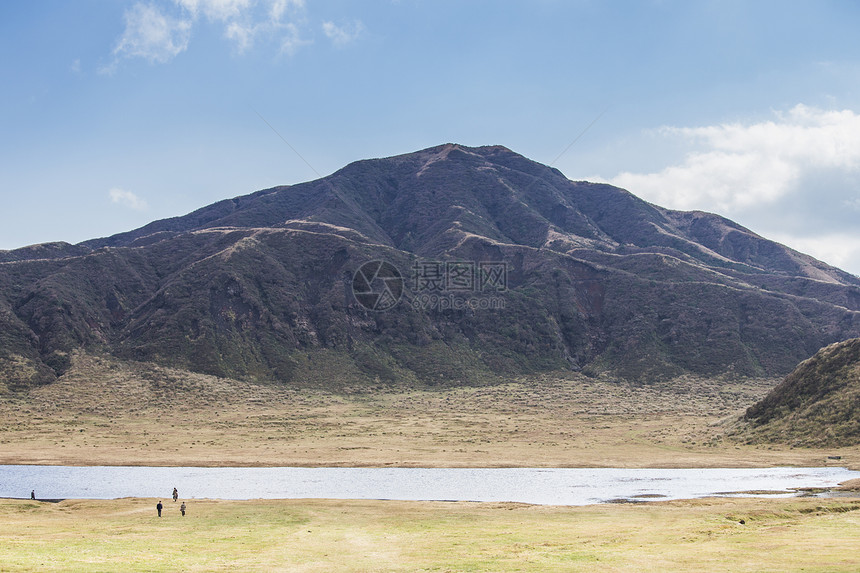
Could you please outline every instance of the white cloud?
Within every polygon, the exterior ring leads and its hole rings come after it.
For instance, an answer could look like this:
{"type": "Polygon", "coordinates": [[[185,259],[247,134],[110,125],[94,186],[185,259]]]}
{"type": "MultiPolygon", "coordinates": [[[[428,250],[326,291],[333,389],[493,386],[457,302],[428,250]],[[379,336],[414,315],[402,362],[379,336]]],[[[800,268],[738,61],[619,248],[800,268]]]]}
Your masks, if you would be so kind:
{"type": "Polygon", "coordinates": [[[195,18],[202,14],[211,20],[217,20],[224,21],[237,18],[253,4],[252,0],[174,0],[177,4],[186,10],[195,18]]]}
{"type": "Polygon", "coordinates": [[[289,23],[284,26],[285,32],[281,38],[280,48],[280,52],[289,56],[294,55],[297,50],[303,46],[311,44],[313,42],[302,38],[298,27],[294,23],[289,23]]]}
{"type": "Polygon", "coordinates": [[[153,63],[165,63],[187,49],[190,37],[192,23],[190,20],[175,18],[165,14],[156,5],[137,3],[125,13],[126,28],[113,52],[116,58],[137,57],[143,58],[153,63]]]}
{"type": "Polygon", "coordinates": [[[234,42],[239,53],[243,53],[252,47],[255,38],[259,32],[258,27],[237,22],[230,22],[226,27],[225,32],[225,36],[234,42]]]}
{"type": "Polygon", "coordinates": [[[677,149],[680,144],[690,150],[680,159],[651,172],[623,172],[609,179],[596,178],[624,188],[649,201],[671,209],[712,211],[734,219],[758,233],[856,274],[860,274],[860,228],[857,224],[857,215],[860,210],[860,115],[851,110],[826,110],[798,105],[786,112],[774,112],[772,119],[758,122],[739,122],[700,127],[664,127],[648,133],[651,146],[643,155],[662,149],[677,149]]]}
{"type": "Polygon", "coordinates": [[[729,214],[751,207],[773,203],[798,190],[805,176],[825,169],[856,173],[860,168],[860,116],[851,110],[826,111],[801,105],[797,105],[787,113],[775,113],[776,120],[747,124],[737,123],[703,127],[664,127],[657,133],[668,139],[680,138],[698,149],[687,154],[683,162],[652,173],[622,173],[608,180],[660,205],[672,208],[712,210],[729,214]]]}
{"type": "Polygon", "coordinates": [[[776,233],[769,233],[769,238],[802,252],[859,276],[860,276],[860,233],[841,232],[839,233],[827,233],[812,237],[801,237],[776,233]]]}
{"type": "Polygon", "coordinates": [[[225,21],[234,21],[249,17],[256,8],[266,13],[268,18],[275,21],[280,21],[289,9],[300,10],[305,7],[305,0],[175,0],[174,2],[195,17],[203,15],[210,20],[225,21]]]}
{"type": "Polygon", "coordinates": [[[322,25],[323,31],[336,47],[342,47],[358,39],[364,30],[364,26],[360,21],[356,21],[349,25],[339,26],[330,21],[325,21],[322,25]]]}
{"type": "Polygon", "coordinates": [[[860,212],[860,197],[853,197],[855,198],[846,199],[843,203],[844,206],[851,210],[860,212]]]}
{"type": "Polygon", "coordinates": [[[140,198],[132,192],[119,188],[111,188],[108,193],[111,203],[125,206],[134,210],[141,211],[147,210],[148,208],[146,201],[140,198]]]}
{"type": "Polygon", "coordinates": [[[142,58],[152,63],[166,63],[187,49],[194,28],[204,22],[223,27],[225,37],[234,43],[239,54],[247,51],[260,39],[274,41],[279,45],[281,53],[293,54],[298,48],[311,42],[302,38],[300,27],[304,22],[305,0],[171,0],[150,0],[150,3],[138,2],[125,12],[125,29],[113,52],[113,60],[100,68],[99,72],[110,74],[115,72],[121,59],[142,58]]]}
{"type": "Polygon", "coordinates": [[[303,20],[298,13],[305,6],[302,0],[276,0],[266,3],[268,8],[256,16],[248,10],[239,17],[225,22],[225,37],[233,41],[239,54],[248,51],[260,39],[277,39],[280,45],[280,53],[285,53],[291,56],[301,47],[312,42],[303,38],[299,27],[296,22],[287,20],[285,15],[289,9],[293,10],[292,14],[298,22],[303,20]]]}
{"type": "Polygon", "coordinates": [[[290,8],[296,11],[304,10],[305,6],[305,0],[275,0],[271,3],[270,12],[270,18],[276,21],[280,21],[283,17],[286,11],[290,8]]]}
{"type": "Polygon", "coordinates": [[[275,38],[279,39],[282,45],[286,45],[290,48],[280,50],[291,55],[300,47],[311,42],[302,39],[296,23],[288,19],[289,15],[299,20],[305,5],[303,0],[173,0],[196,19],[202,15],[212,22],[220,22],[224,24],[224,36],[234,42],[238,52],[243,53],[250,49],[260,38],[268,39],[275,38]]]}

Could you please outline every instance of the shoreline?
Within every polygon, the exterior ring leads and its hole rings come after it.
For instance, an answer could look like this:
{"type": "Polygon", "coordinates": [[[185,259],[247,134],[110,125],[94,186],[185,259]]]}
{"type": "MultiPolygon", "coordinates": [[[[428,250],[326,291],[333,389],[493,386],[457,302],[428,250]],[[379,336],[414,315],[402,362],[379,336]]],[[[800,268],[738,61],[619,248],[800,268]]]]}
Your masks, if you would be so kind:
{"type": "Polygon", "coordinates": [[[273,468],[283,467],[302,468],[324,468],[511,469],[545,468],[551,469],[731,469],[788,467],[807,468],[843,468],[860,472],[860,447],[840,449],[841,455],[835,457],[830,450],[784,450],[748,448],[742,449],[716,448],[709,451],[673,451],[642,444],[637,447],[609,447],[598,453],[591,451],[558,451],[552,448],[506,448],[504,444],[498,444],[494,451],[466,452],[425,451],[411,457],[398,451],[398,458],[393,459],[385,455],[392,453],[380,448],[367,457],[330,458],[331,448],[327,447],[317,456],[274,456],[266,461],[255,456],[243,456],[233,452],[211,452],[198,456],[184,456],[182,463],[177,463],[172,456],[159,452],[149,452],[133,459],[110,452],[95,455],[92,451],[75,455],[45,450],[27,455],[5,452],[0,444],[0,465],[20,466],[116,467],[273,468]]]}
{"type": "Polygon", "coordinates": [[[116,463],[35,463],[18,462],[12,463],[0,460],[0,466],[66,467],[145,468],[198,468],[202,469],[235,468],[261,469],[268,468],[323,469],[327,468],[354,469],[638,469],[651,470],[692,469],[763,469],[786,468],[840,468],[852,471],[860,471],[858,464],[804,464],[718,465],[594,465],[551,465],[547,464],[533,465],[491,465],[477,464],[473,465],[463,464],[450,465],[392,464],[328,464],[324,463],[295,465],[267,464],[220,464],[216,463],[198,464],[116,463]]]}
{"type": "MultiPolygon", "coordinates": [[[[644,505],[691,503],[699,501],[750,500],[765,500],[780,501],[816,499],[825,500],[842,500],[847,501],[860,500],[860,486],[847,488],[841,484],[831,488],[795,488],[791,491],[747,492],[727,492],[696,497],[664,499],[660,496],[640,495],[629,498],[616,498],[585,504],[539,503],[499,500],[439,499],[360,498],[296,497],[260,498],[217,498],[203,497],[179,498],[188,503],[261,503],[265,502],[280,503],[306,502],[311,503],[361,503],[370,502],[395,503],[487,505],[510,504],[527,507],[566,508],[578,508],[609,505],[644,505]],[[855,495],[819,495],[834,493],[857,494],[855,495]]],[[[126,496],[111,498],[70,497],[64,498],[39,498],[0,496],[0,500],[56,504],[60,503],[158,500],[163,498],[148,496],[126,496]]]]}

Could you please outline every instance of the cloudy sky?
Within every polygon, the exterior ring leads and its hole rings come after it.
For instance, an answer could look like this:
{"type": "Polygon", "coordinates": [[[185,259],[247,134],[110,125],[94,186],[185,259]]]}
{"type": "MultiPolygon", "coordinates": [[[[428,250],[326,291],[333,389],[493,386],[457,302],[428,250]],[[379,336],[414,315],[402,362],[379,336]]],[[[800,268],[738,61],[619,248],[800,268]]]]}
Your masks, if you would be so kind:
{"type": "Polygon", "coordinates": [[[563,171],[569,178],[609,181],[663,207],[718,212],[755,231],[860,275],[860,19],[860,5],[852,1],[785,1],[395,0],[32,0],[0,2],[0,250],[55,240],[75,242],[131,229],[158,218],[180,215],[217,200],[324,176],[355,160],[404,153],[447,142],[471,145],[499,144],[563,171]]]}

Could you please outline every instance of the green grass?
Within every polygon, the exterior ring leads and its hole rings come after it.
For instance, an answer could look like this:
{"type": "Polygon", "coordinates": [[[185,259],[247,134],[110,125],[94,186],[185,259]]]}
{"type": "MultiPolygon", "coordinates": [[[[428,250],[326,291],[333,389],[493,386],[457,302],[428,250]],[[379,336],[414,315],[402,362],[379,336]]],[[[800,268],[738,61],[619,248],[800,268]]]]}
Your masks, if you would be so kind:
{"type": "Polygon", "coordinates": [[[647,504],[558,507],[503,503],[466,503],[322,500],[188,501],[188,516],[180,517],[177,505],[167,501],[163,518],[156,517],[155,499],[125,499],[104,501],[65,501],[55,505],[12,500],[0,500],[0,570],[5,571],[593,571],[854,571],[860,569],[860,499],[818,500],[711,499],[647,504]]]}

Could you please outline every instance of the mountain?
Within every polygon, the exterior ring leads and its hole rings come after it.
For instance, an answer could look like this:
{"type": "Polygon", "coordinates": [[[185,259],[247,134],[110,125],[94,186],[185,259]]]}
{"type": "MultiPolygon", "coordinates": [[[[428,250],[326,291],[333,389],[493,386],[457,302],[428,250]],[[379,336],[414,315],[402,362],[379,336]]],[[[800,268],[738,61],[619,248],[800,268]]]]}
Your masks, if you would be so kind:
{"type": "Polygon", "coordinates": [[[497,376],[568,368],[644,381],[685,373],[746,376],[783,375],[824,345],[860,335],[860,279],[765,238],[713,213],[668,211],[609,185],[570,181],[559,172],[499,146],[473,148],[448,144],[404,155],[355,162],[323,179],[265,190],[210,205],[184,216],[157,221],[136,230],[75,245],[55,243],[0,253],[0,378],[12,389],[51,382],[67,369],[75,352],[106,353],[129,360],[150,361],[209,374],[295,384],[358,384],[381,383],[468,384],[497,376]]]}
{"type": "Polygon", "coordinates": [[[860,444],[860,339],[857,338],[830,345],[803,362],[763,399],[748,409],[744,417],[750,441],[765,442],[784,442],[806,446],[847,446],[860,444]]]}

